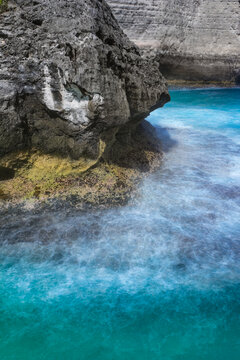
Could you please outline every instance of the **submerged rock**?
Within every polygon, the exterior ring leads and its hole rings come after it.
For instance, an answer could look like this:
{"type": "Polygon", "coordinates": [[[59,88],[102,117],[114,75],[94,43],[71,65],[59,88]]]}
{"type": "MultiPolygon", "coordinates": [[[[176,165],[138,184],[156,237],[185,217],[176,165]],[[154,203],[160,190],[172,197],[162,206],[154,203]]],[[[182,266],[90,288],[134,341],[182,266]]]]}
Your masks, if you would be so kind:
{"type": "Polygon", "coordinates": [[[130,38],[144,50],[145,54],[154,58],[159,62],[161,71],[168,79],[177,80],[196,81],[233,82],[240,83],[240,46],[239,27],[240,9],[239,0],[160,0],[108,0],[118,21],[130,38]]]}
{"type": "Polygon", "coordinates": [[[0,165],[6,174],[6,169],[15,173],[15,179],[10,179],[8,183],[2,183],[2,192],[6,197],[6,192],[12,194],[13,182],[18,196],[25,190],[37,196],[42,193],[40,188],[45,180],[44,193],[53,191],[46,188],[46,179],[53,185],[59,178],[79,175],[103,160],[116,163],[129,152],[140,150],[131,139],[139,123],[153,110],[165,104],[169,99],[166,83],[160,72],[156,63],[142,59],[137,48],[123,33],[105,1],[93,0],[48,0],[16,0],[8,2],[8,6],[0,15],[0,165]]]}

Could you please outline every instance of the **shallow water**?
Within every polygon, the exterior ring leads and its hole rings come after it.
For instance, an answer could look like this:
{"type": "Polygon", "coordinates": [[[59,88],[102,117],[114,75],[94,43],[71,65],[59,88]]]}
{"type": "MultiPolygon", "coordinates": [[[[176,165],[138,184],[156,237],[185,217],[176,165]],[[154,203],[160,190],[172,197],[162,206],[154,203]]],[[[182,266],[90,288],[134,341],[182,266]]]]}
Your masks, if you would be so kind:
{"type": "Polygon", "coordinates": [[[143,182],[141,196],[134,205],[87,215],[58,213],[44,215],[1,218],[0,246],[0,359],[39,360],[121,359],[202,360],[240,360],[240,120],[240,89],[227,90],[198,90],[172,91],[172,102],[151,115],[149,120],[154,124],[163,143],[164,161],[161,169],[143,182]]]}

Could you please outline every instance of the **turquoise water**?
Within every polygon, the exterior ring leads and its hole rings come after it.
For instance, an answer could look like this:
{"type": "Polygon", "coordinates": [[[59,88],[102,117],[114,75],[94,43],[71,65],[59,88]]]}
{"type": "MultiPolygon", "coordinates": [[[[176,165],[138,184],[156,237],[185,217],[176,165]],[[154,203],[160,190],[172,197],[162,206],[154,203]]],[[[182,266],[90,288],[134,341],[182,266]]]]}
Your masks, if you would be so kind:
{"type": "Polygon", "coordinates": [[[119,360],[155,360],[240,360],[240,354],[240,89],[227,90],[212,90],[172,91],[172,102],[153,113],[149,119],[156,128],[163,143],[164,157],[162,168],[143,182],[141,189],[141,195],[134,205],[85,215],[64,210],[60,213],[34,215],[2,216],[0,220],[0,360],[66,360],[119,360]]]}

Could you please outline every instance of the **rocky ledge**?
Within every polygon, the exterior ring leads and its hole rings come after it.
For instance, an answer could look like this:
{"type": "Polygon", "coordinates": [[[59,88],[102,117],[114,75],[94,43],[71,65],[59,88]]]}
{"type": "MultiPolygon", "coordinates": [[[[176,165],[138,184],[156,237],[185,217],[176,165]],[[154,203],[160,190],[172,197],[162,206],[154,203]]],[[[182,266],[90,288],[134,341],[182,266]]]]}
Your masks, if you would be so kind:
{"type": "Polygon", "coordinates": [[[169,99],[166,83],[160,72],[156,63],[142,59],[138,49],[121,30],[110,9],[104,0],[74,0],[70,2],[66,0],[15,0],[2,3],[0,15],[0,158],[0,199],[10,201],[34,197],[39,199],[59,195],[74,194],[88,201],[109,191],[109,196],[121,189],[121,194],[125,194],[140,175],[154,168],[162,156],[159,146],[151,131],[140,125],[144,118],[153,110],[164,105],[169,99]]]}

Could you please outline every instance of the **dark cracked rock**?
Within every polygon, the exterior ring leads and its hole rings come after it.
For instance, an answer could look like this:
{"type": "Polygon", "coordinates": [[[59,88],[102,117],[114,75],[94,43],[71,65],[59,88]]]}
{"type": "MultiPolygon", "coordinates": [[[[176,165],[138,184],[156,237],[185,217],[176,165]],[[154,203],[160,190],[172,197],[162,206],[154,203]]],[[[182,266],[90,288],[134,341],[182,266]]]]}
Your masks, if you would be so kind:
{"type": "Polygon", "coordinates": [[[138,123],[148,115],[150,111],[163,105],[169,98],[165,82],[156,64],[142,59],[137,48],[120,29],[108,6],[104,0],[34,0],[8,1],[8,7],[0,15],[0,156],[23,149],[35,149],[44,153],[70,157],[78,160],[83,157],[84,169],[93,164],[108,153],[119,131],[123,126],[126,134],[126,124],[138,123]]]}

